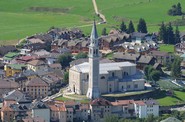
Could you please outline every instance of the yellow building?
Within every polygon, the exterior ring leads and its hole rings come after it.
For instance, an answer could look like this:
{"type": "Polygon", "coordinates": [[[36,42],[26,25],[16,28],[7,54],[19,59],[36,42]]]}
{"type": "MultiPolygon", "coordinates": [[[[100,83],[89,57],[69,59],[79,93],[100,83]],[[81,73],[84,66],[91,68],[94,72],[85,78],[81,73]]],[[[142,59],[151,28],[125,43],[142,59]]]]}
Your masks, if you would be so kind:
{"type": "Polygon", "coordinates": [[[25,68],[26,70],[26,65],[20,64],[8,64],[10,65],[6,65],[4,66],[5,74],[6,77],[14,76],[14,75],[19,73],[23,71],[25,68]]]}

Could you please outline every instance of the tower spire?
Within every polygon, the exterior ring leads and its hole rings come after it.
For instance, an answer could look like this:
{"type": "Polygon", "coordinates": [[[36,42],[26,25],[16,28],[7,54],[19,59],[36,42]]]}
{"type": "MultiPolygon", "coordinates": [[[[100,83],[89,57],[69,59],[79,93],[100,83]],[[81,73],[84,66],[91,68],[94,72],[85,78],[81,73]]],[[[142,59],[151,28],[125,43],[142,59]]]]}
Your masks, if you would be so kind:
{"type": "Polygon", "coordinates": [[[91,33],[91,38],[90,36],[92,42],[93,39],[94,40],[98,39],[98,35],[96,25],[95,18],[93,24],[93,25],[91,33]]]}
{"type": "Polygon", "coordinates": [[[99,85],[99,53],[98,40],[98,36],[96,26],[95,19],[93,25],[90,40],[91,38],[91,42],[89,46],[89,76],[88,89],[87,94],[86,96],[91,99],[94,99],[99,97],[100,96],[99,85]]]}

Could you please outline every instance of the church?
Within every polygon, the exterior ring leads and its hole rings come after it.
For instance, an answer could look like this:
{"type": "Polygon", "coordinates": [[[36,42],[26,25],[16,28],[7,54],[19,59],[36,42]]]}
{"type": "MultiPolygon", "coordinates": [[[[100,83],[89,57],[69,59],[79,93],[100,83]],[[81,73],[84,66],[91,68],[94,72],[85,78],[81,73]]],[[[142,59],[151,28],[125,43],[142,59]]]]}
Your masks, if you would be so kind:
{"type": "Polygon", "coordinates": [[[124,92],[131,91],[144,90],[145,79],[144,81],[143,76],[143,75],[140,71],[136,69],[136,64],[135,64],[128,62],[121,62],[103,63],[99,63],[100,55],[99,57],[98,36],[95,21],[94,22],[92,29],[90,40],[91,40],[89,47],[89,62],[84,62],[84,63],[72,66],[69,70],[69,87],[71,91],[77,94],[84,95],[86,95],[88,98],[93,99],[100,97],[101,94],[106,94],[118,92],[124,92]]]}

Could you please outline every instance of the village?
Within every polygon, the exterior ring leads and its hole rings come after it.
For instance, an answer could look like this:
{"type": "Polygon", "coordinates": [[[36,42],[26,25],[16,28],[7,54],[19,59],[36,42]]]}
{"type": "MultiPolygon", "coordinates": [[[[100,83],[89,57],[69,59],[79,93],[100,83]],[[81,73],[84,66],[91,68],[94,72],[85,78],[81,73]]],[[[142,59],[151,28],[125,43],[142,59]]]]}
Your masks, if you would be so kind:
{"type": "MultiPolygon", "coordinates": [[[[158,40],[158,33],[148,33],[134,32],[129,34],[115,29],[111,30],[109,34],[98,37],[96,26],[94,22],[92,31],[90,36],[85,36],[81,30],[76,28],[72,29],[67,29],[51,28],[48,32],[27,37],[19,41],[16,46],[12,45],[2,46],[0,48],[1,63],[0,64],[0,82],[1,118],[2,122],[11,122],[15,121],[26,122],[34,121],[45,122],[50,122],[101,121],[108,115],[115,115],[122,118],[130,118],[134,117],[141,118],[146,118],[150,115],[158,116],[162,113],[169,112],[173,108],[183,107],[184,103],[183,101],[175,106],[164,107],[153,97],[149,94],[155,94],[164,89],[157,84],[160,79],[167,79],[166,83],[171,84],[180,88],[185,85],[182,80],[183,74],[177,80],[170,77],[170,70],[164,69],[174,62],[176,55],[182,58],[179,69],[183,71],[185,58],[184,54],[185,50],[184,44],[185,35],[181,35],[181,42],[174,46],[174,53],[168,52],[160,51],[160,45],[164,45],[162,40],[158,40]],[[157,73],[148,77],[146,73],[146,67],[150,68],[157,73]],[[92,85],[89,80],[92,79],[92,85]],[[120,95],[121,97],[113,98],[120,95]]],[[[174,94],[170,87],[166,92],[169,96],[174,94]]]]}

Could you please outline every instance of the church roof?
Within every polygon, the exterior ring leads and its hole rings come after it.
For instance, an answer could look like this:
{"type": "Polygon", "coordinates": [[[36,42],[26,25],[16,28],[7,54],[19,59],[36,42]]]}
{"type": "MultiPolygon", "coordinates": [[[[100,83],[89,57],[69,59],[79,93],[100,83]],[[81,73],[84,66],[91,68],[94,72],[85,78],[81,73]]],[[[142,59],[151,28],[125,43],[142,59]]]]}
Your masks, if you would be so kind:
{"type": "MultiPolygon", "coordinates": [[[[114,62],[112,63],[100,63],[99,67],[101,68],[99,70],[100,74],[108,74],[109,71],[121,70],[121,68],[126,67],[132,66],[136,66],[137,65],[129,62],[114,62]]],[[[89,64],[88,62],[84,62],[84,63],[77,65],[73,66],[71,69],[77,70],[78,72],[87,73],[89,72],[89,64]]]]}

